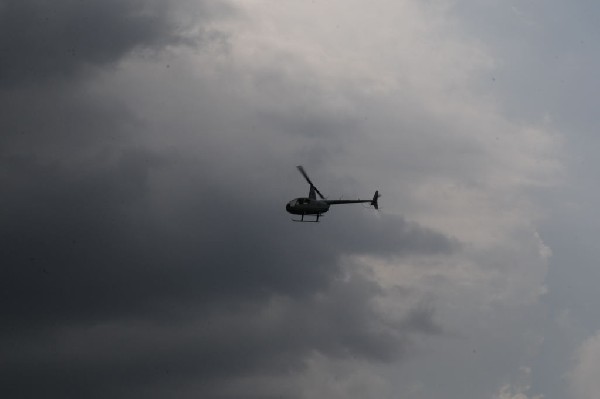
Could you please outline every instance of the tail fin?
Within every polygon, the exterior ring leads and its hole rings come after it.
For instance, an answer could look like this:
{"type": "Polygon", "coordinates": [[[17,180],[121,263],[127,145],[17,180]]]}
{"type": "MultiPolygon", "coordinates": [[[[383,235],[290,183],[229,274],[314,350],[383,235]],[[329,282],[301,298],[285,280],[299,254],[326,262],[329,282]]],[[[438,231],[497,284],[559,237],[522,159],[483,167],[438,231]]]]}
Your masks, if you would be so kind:
{"type": "Polygon", "coordinates": [[[379,197],[381,196],[378,191],[375,191],[375,193],[372,200],[370,204],[371,205],[376,209],[379,209],[378,200],[379,197]]]}

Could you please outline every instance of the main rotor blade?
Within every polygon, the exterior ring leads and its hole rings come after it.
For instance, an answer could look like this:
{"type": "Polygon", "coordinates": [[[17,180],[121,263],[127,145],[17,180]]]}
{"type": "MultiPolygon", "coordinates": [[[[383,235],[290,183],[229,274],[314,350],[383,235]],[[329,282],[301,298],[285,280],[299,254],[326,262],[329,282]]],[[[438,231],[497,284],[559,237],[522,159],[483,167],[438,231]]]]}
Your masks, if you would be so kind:
{"type": "Polygon", "coordinates": [[[304,166],[298,165],[297,168],[299,171],[307,181],[309,184],[310,185],[314,187],[314,185],[308,176],[306,172],[303,167],[304,166]]]}
{"type": "Polygon", "coordinates": [[[301,173],[308,183],[315,191],[321,198],[321,199],[325,199],[325,198],[322,194],[311,181],[303,167],[304,166],[298,165],[297,168],[299,171],[301,173]]]}

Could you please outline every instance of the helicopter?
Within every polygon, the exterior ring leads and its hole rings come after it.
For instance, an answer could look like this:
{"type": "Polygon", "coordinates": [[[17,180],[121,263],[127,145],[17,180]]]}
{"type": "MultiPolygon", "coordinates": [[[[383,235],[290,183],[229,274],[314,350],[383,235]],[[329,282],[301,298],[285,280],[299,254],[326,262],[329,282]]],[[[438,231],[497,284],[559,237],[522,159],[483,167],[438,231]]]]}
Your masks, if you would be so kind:
{"type": "Polygon", "coordinates": [[[296,222],[319,222],[319,218],[328,211],[331,205],[358,203],[367,203],[379,210],[378,199],[380,196],[379,191],[375,191],[374,197],[370,200],[363,200],[359,199],[355,200],[327,200],[311,181],[303,167],[300,165],[296,167],[308,183],[310,187],[308,197],[302,197],[294,199],[286,204],[286,211],[291,214],[300,215],[302,219],[291,219],[296,222]],[[304,220],[304,215],[316,215],[316,220],[304,220]],[[317,194],[321,198],[317,200],[317,194]]]}

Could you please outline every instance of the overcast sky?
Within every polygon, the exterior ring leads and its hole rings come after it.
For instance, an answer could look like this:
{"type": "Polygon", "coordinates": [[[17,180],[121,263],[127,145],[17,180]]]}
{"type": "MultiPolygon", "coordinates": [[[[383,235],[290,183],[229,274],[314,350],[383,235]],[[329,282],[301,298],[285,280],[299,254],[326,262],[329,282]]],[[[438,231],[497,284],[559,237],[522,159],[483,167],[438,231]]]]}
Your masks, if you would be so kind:
{"type": "Polygon", "coordinates": [[[524,0],[321,0],[307,1],[245,0],[0,0],[0,374],[0,395],[9,398],[212,398],[595,399],[600,389],[600,281],[597,161],[598,51],[600,5],[593,1],[524,0]],[[320,223],[292,223],[285,202],[307,194],[309,188],[295,167],[301,164],[328,198],[370,198],[377,188],[383,193],[380,212],[360,205],[333,206],[320,223]]]}

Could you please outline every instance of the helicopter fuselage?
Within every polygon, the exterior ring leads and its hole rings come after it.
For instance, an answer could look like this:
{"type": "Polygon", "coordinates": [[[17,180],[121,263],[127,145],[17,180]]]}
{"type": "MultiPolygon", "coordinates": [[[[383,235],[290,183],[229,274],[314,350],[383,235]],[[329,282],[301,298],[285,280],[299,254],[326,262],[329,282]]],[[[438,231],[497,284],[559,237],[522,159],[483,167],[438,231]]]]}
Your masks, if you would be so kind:
{"type": "Polygon", "coordinates": [[[299,215],[319,215],[324,213],[328,211],[330,207],[329,203],[323,200],[311,199],[312,198],[301,197],[293,200],[286,204],[286,211],[292,214],[299,215]]]}

